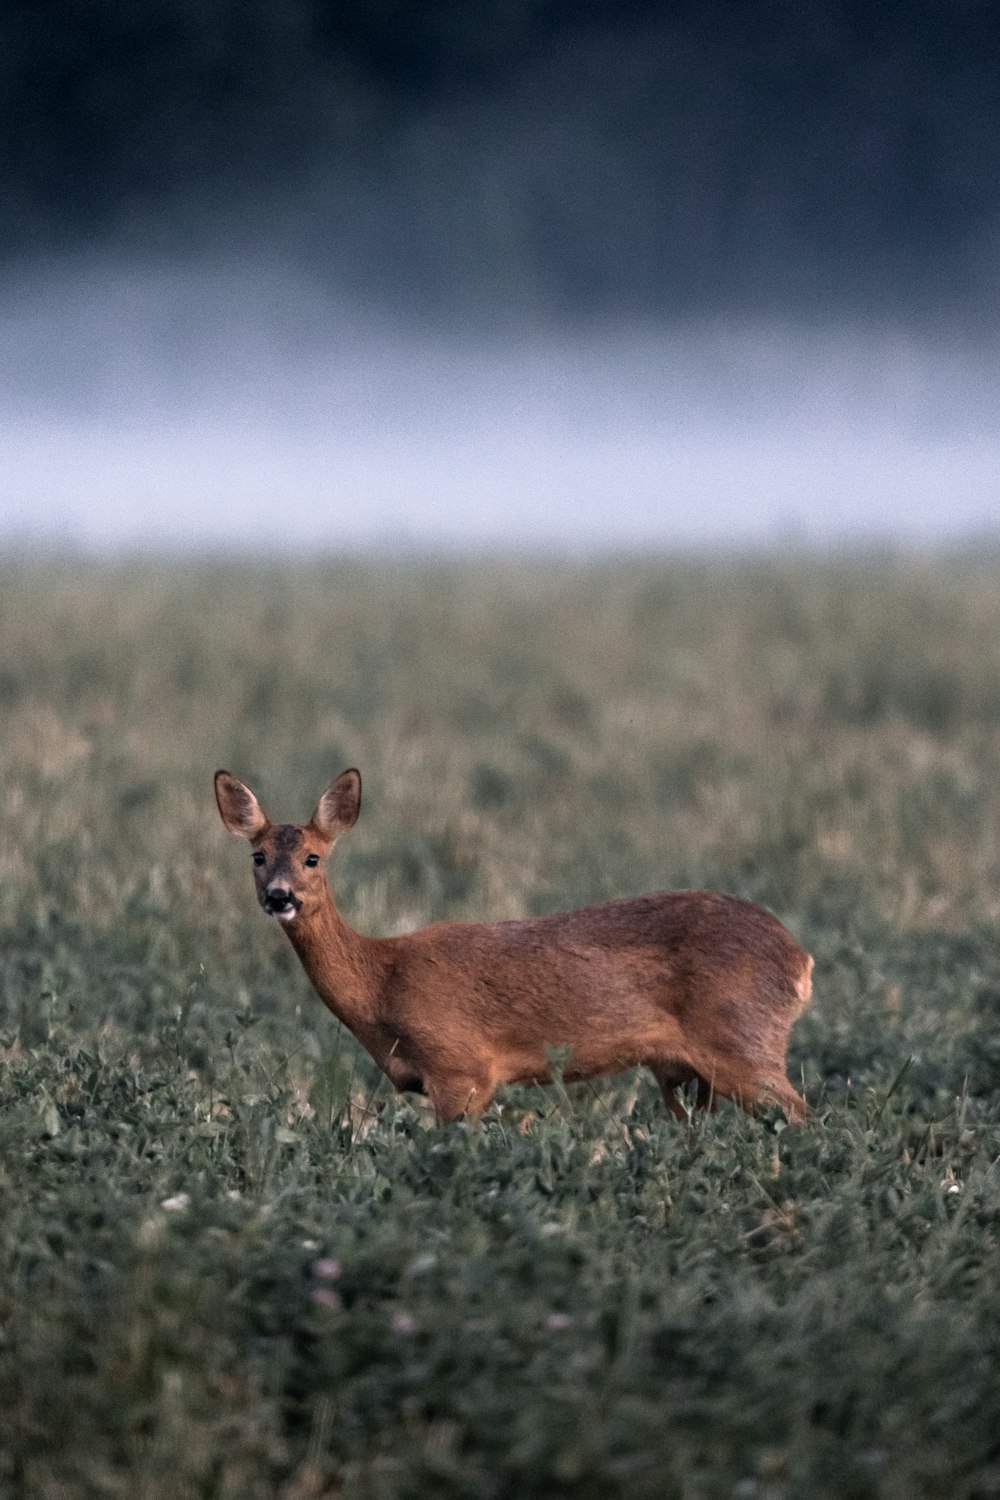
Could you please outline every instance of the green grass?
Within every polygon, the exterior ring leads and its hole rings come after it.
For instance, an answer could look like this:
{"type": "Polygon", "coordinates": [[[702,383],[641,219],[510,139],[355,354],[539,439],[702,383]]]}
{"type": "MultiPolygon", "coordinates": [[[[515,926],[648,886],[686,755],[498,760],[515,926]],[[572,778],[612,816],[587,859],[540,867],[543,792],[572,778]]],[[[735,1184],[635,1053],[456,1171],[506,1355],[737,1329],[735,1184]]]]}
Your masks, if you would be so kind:
{"type": "Polygon", "coordinates": [[[990,560],[488,567],[33,565],[0,572],[0,1495],[154,1500],[355,1497],[809,1500],[988,1500],[1000,1491],[1000,599],[990,560]],[[245,847],[221,829],[210,781],[220,764],[253,785],[274,817],[304,819],[331,776],[352,763],[366,779],[362,820],[339,848],[333,880],[345,915],[366,932],[391,934],[439,917],[516,917],[651,889],[708,883],[767,903],[816,956],[815,1002],[794,1031],[790,1069],[816,1111],[799,1131],[733,1109],[678,1127],[645,1077],[505,1094],[481,1129],[434,1129],[419,1101],[397,1098],[313,996],[285,939],[257,910],[245,847]]]}

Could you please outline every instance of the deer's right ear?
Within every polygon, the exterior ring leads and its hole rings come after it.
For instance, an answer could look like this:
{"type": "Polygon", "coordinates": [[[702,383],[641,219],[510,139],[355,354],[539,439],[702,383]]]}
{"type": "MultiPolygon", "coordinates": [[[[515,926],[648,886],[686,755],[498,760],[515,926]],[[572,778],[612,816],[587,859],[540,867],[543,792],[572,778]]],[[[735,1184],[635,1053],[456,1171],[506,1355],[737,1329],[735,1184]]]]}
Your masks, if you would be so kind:
{"type": "Polygon", "coordinates": [[[230,832],[252,840],[267,827],[269,821],[253,793],[242,783],[225,770],[218,770],[215,776],[215,795],[223,823],[230,832]]]}
{"type": "Polygon", "coordinates": [[[336,778],[321,798],[311,821],[314,828],[328,840],[333,841],[341,833],[353,826],[359,815],[361,799],[361,777],[357,769],[349,769],[336,778]]]}

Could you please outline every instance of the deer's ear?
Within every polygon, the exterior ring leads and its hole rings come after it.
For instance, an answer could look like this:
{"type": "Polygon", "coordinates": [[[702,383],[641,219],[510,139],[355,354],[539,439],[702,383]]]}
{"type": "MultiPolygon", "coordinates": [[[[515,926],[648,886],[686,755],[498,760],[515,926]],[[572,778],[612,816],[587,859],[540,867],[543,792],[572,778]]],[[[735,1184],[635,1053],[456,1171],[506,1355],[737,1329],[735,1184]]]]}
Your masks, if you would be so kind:
{"type": "Polygon", "coordinates": [[[222,821],[230,832],[252,840],[268,826],[269,821],[253,793],[242,783],[225,770],[218,770],[215,776],[215,793],[222,821]]]}
{"type": "Polygon", "coordinates": [[[333,841],[342,833],[353,826],[359,815],[361,800],[361,778],[357,769],[349,769],[336,778],[321,798],[311,821],[314,828],[328,840],[333,841]]]}

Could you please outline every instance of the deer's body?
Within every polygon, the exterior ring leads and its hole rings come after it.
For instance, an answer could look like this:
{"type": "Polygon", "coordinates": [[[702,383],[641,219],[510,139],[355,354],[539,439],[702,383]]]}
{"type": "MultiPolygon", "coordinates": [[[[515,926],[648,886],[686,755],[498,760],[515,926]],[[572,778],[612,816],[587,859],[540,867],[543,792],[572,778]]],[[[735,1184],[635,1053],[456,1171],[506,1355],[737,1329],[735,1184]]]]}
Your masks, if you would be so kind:
{"type": "Polygon", "coordinates": [[[792,1120],[804,1117],[805,1103],[784,1077],[789,1029],[809,997],[812,960],[772,914],[751,903],[710,891],[682,891],[643,896],[532,920],[482,924],[444,923],[391,939],[368,938],[352,930],[339,914],[319,862],[340,831],[354,823],[360,801],[360,777],[350,771],[333,784],[308,825],[271,825],[242,784],[220,771],[216,791],[226,826],[251,838],[261,904],[279,916],[317,994],[364,1046],[398,1089],[426,1092],[440,1121],[482,1113],[502,1084],[547,1080],[552,1048],[567,1049],[566,1079],[592,1078],[645,1064],[657,1077],[669,1109],[681,1115],[675,1087],[696,1080],[700,1104],[728,1096],[749,1109],[768,1099],[781,1105],[792,1120]]]}

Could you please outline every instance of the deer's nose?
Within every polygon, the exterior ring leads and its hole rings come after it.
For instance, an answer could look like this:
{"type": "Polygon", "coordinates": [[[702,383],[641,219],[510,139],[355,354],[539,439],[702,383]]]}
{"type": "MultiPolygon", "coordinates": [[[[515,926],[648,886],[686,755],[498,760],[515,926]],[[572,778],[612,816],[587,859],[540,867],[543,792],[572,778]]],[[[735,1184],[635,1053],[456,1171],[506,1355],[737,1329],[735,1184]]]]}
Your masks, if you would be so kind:
{"type": "Polygon", "coordinates": [[[291,891],[286,888],[276,885],[272,885],[267,888],[266,895],[266,901],[270,910],[277,912],[284,911],[293,904],[293,897],[291,891]]]}

